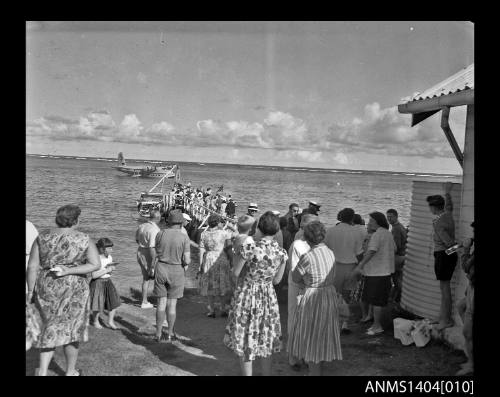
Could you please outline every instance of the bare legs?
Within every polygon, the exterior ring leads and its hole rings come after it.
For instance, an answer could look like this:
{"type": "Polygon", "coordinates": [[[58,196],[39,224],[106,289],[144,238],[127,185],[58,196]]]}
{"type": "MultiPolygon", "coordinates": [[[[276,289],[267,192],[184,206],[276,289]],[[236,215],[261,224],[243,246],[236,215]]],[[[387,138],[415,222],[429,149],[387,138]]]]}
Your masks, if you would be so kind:
{"type": "MultiPolygon", "coordinates": [[[[75,376],[77,373],[75,367],[78,355],[79,342],[75,342],[63,345],[67,368],[66,372],[66,376],[75,376]]],[[[47,349],[41,349],[40,354],[40,366],[38,371],[37,376],[47,376],[48,368],[51,361],[55,352],[55,348],[49,348],[47,349]]]]}
{"type": "Polygon", "coordinates": [[[252,376],[252,361],[248,360],[247,362],[244,357],[240,357],[240,363],[241,371],[243,376],[252,376]]]}
{"type": "Polygon", "coordinates": [[[156,334],[157,338],[161,338],[163,322],[165,321],[166,313],[165,311],[167,306],[167,297],[160,297],[157,304],[156,317],[156,334]]]}
{"type": "Polygon", "coordinates": [[[381,316],[383,307],[382,306],[378,306],[372,305],[373,311],[373,315],[374,321],[372,327],[372,329],[377,330],[382,329],[381,320],[381,316]]]}
{"type": "MultiPolygon", "coordinates": [[[[116,309],[112,309],[114,310],[109,311],[108,316],[109,316],[108,320],[108,324],[111,329],[116,329],[118,328],[114,322],[114,318],[116,313],[116,309]]],[[[99,318],[100,312],[94,310],[93,315],[93,326],[98,329],[102,329],[102,326],[100,325],[99,318]]]]}
{"type": "Polygon", "coordinates": [[[215,315],[215,311],[218,306],[220,313],[224,313],[228,314],[227,313],[229,310],[229,305],[231,297],[231,296],[226,295],[220,296],[211,295],[207,295],[208,304],[209,312],[208,314],[213,315],[215,315]]]}
{"type": "Polygon", "coordinates": [[[100,325],[99,318],[99,314],[101,314],[97,311],[94,311],[93,314],[93,325],[95,328],[102,329],[102,326],[100,325]]]}
{"type": "Polygon", "coordinates": [[[207,296],[209,309],[209,314],[215,314],[215,296],[211,295],[209,295],[207,296]]]}
{"type": "Polygon", "coordinates": [[[40,354],[40,361],[39,366],[40,364],[37,376],[47,376],[47,374],[48,368],[54,354],[55,350],[55,348],[52,348],[48,349],[41,349],[40,354]]]}
{"type": "Polygon", "coordinates": [[[108,323],[109,327],[113,329],[117,329],[117,327],[115,323],[114,322],[114,318],[116,313],[116,309],[114,309],[109,312],[109,314],[108,323]]]}
{"type": "MultiPolygon", "coordinates": [[[[253,361],[244,359],[244,357],[239,357],[241,371],[243,376],[252,376],[253,368],[253,361]]],[[[272,360],[272,355],[267,357],[260,357],[262,374],[264,376],[271,376],[272,360]]]]}
{"type": "MultiPolygon", "coordinates": [[[[174,335],[174,327],[176,319],[176,307],[177,299],[167,299],[167,314],[168,328],[168,332],[170,336],[174,335]]],[[[158,321],[157,323],[157,328],[158,326],[158,321]]],[[[161,327],[162,323],[160,323],[161,327]]]]}
{"type": "Polygon", "coordinates": [[[364,301],[360,301],[360,304],[362,315],[361,321],[363,322],[367,322],[372,320],[373,318],[373,306],[364,301]]]}
{"type": "Polygon", "coordinates": [[[75,367],[78,356],[79,343],[77,342],[73,342],[75,343],[68,344],[64,346],[64,352],[66,360],[67,368],[66,372],[66,376],[75,376],[77,373],[75,367]]]}
{"type": "Polygon", "coordinates": [[[143,305],[147,305],[148,304],[147,295],[148,295],[149,279],[143,279],[142,286],[142,303],[143,305]]]}

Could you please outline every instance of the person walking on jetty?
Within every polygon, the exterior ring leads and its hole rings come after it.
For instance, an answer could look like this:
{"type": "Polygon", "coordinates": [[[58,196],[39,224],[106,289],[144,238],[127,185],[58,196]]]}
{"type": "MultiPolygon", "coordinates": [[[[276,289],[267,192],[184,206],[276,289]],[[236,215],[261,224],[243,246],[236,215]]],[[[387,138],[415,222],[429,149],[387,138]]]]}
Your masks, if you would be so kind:
{"type": "Polygon", "coordinates": [[[156,342],[162,341],[162,327],[167,313],[168,330],[167,341],[171,342],[177,339],[174,330],[176,318],[176,308],[177,300],[183,296],[185,281],[185,272],[187,268],[191,263],[190,250],[190,241],[189,237],[182,233],[181,229],[184,219],[180,210],[173,210],[169,215],[168,221],[169,227],[161,231],[156,235],[155,244],[156,255],[154,287],[153,294],[159,298],[158,301],[156,315],[156,342]]]}
{"type": "MultiPolygon", "coordinates": [[[[340,223],[328,229],[324,243],[334,252],[336,260],[335,285],[336,291],[343,296],[344,301],[349,304],[352,292],[356,289],[357,281],[352,277],[354,269],[362,257],[363,249],[364,234],[358,228],[353,225],[353,221],[355,213],[353,209],[349,208],[345,208],[339,212],[338,217],[340,223]]],[[[352,331],[349,328],[348,321],[343,321],[341,333],[346,335],[352,331]]]]}
{"type": "Polygon", "coordinates": [[[234,292],[224,337],[224,344],[233,351],[239,358],[242,374],[246,376],[251,376],[253,371],[253,361],[257,358],[261,358],[262,370],[262,375],[271,376],[272,354],[281,350],[281,328],[278,302],[273,284],[278,284],[282,278],[288,256],[286,252],[278,246],[277,242],[272,240],[279,228],[278,218],[269,211],[261,215],[258,226],[264,236],[260,241],[254,242],[248,239],[237,253],[233,269],[233,273],[237,278],[245,267],[245,274],[238,284],[234,292]]]}
{"type": "Polygon", "coordinates": [[[297,265],[292,272],[292,281],[299,285],[303,291],[294,312],[289,342],[289,354],[299,359],[303,359],[309,365],[309,375],[321,375],[323,362],[327,362],[335,360],[342,360],[342,354],[340,340],[339,313],[336,290],[334,285],[335,263],[335,254],[323,243],[326,233],[324,225],[318,221],[313,221],[304,227],[304,236],[311,249],[306,253],[302,255],[297,265]]]}
{"type": "Polygon", "coordinates": [[[200,265],[199,271],[201,275],[200,282],[200,295],[208,298],[208,310],[207,317],[216,318],[216,298],[218,302],[221,317],[227,317],[229,306],[227,297],[231,291],[231,284],[230,263],[226,251],[231,249],[231,235],[229,231],[223,230],[219,227],[221,219],[217,214],[211,214],[208,219],[208,229],[201,234],[199,249],[200,265]]]}
{"type": "Polygon", "coordinates": [[[155,244],[155,239],[160,229],[158,225],[161,219],[161,214],[159,210],[152,210],[150,213],[150,217],[149,221],[140,225],[136,232],[136,241],[138,245],[137,258],[141,271],[143,280],[142,283],[142,300],[141,307],[142,309],[153,308],[153,305],[147,300],[148,294],[149,280],[154,277],[154,265],[156,257],[155,244]]]}
{"type": "Polygon", "coordinates": [[[258,224],[258,219],[257,212],[259,212],[258,206],[257,203],[250,202],[248,207],[247,210],[247,214],[253,218],[255,219],[254,224],[253,224],[249,234],[251,236],[255,235],[257,226],[258,224]]]}
{"type": "Polygon", "coordinates": [[[308,213],[315,215],[319,217],[319,213],[321,205],[319,204],[315,201],[309,201],[308,208],[304,209],[301,213],[298,214],[298,219],[300,224],[301,217],[305,214],[308,213]]]}
{"type": "Polygon", "coordinates": [[[231,196],[232,195],[228,195],[228,201],[225,210],[226,213],[229,218],[233,218],[235,216],[236,210],[236,205],[231,196]]]}
{"type": "Polygon", "coordinates": [[[109,328],[116,330],[118,328],[114,321],[116,310],[121,304],[120,298],[111,279],[111,274],[115,269],[115,262],[110,254],[114,243],[109,239],[105,237],[98,240],[96,244],[99,254],[101,268],[92,273],[92,279],[90,283],[90,304],[93,315],[93,326],[101,330],[102,327],[99,322],[99,314],[106,310],[109,314],[108,323],[109,328]]]}
{"type": "Polygon", "coordinates": [[[429,196],[426,198],[431,213],[436,216],[432,223],[434,250],[434,268],[436,279],[440,281],[441,301],[439,323],[436,329],[441,330],[445,328],[452,327],[454,323],[452,319],[452,299],[450,282],[457,264],[458,256],[456,251],[449,255],[444,251],[455,244],[455,226],[452,212],[453,206],[451,195],[452,184],[449,182],[444,184],[445,192],[445,199],[440,195],[429,196]]]}
{"type": "Polygon", "coordinates": [[[391,297],[394,302],[399,303],[400,301],[402,287],[403,267],[405,262],[405,258],[407,239],[407,233],[406,229],[398,220],[398,212],[394,209],[389,209],[386,214],[388,222],[391,226],[391,231],[396,245],[395,264],[395,271],[392,276],[393,288],[391,292],[391,297]]]}
{"type": "Polygon", "coordinates": [[[89,295],[89,285],[86,276],[101,268],[98,251],[95,245],[88,235],[77,230],[79,223],[78,219],[81,211],[77,205],[66,205],[58,208],[55,220],[57,227],[40,233],[32,247],[28,264],[27,280],[28,284],[27,302],[31,302],[36,286],[35,304],[44,320],[35,347],[40,349],[40,365],[36,375],[45,377],[56,347],[63,346],[66,360],[66,376],[81,376],[80,371],[75,368],[78,356],[79,343],[88,341],[88,323],[90,312],[88,303],[89,295]]]}
{"type": "MultiPolygon", "coordinates": [[[[189,232],[188,234],[187,228],[192,219],[187,213],[183,212],[182,215],[184,219],[181,229],[181,232],[187,236],[189,237],[189,232]]],[[[199,245],[194,241],[190,239],[190,245],[195,248],[199,248],[199,245]]]]}
{"type": "Polygon", "coordinates": [[[290,234],[291,236],[291,241],[293,241],[295,237],[295,235],[299,230],[300,229],[299,224],[299,217],[298,219],[299,211],[299,205],[295,203],[291,203],[289,206],[289,211],[280,219],[284,219],[286,223],[286,228],[290,234]]]}
{"type": "MultiPolygon", "coordinates": [[[[310,250],[310,246],[304,238],[300,238],[292,243],[288,252],[288,260],[287,264],[288,276],[288,306],[287,329],[288,336],[287,341],[288,341],[289,363],[292,368],[297,371],[301,368],[300,362],[297,358],[290,354],[290,337],[293,326],[293,319],[300,291],[300,286],[292,280],[292,274],[301,257],[310,250]]],[[[313,221],[316,217],[311,214],[305,214],[301,220],[300,229],[303,230],[306,225],[313,221]]]]}
{"type": "Polygon", "coordinates": [[[381,317],[382,309],[387,305],[391,286],[391,275],[394,271],[394,262],[396,247],[391,232],[389,232],[389,225],[384,214],[380,212],[373,212],[369,214],[368,229],[374,231],[368,244],[368,251],[354,270],[353,277],[365,274],[365,281],[362,296],[362,300],[367,304],[372,305],[374,321],[372,326],[366,332],[367,335],[376,335],[384,332],[381,322],[381,317]]]}

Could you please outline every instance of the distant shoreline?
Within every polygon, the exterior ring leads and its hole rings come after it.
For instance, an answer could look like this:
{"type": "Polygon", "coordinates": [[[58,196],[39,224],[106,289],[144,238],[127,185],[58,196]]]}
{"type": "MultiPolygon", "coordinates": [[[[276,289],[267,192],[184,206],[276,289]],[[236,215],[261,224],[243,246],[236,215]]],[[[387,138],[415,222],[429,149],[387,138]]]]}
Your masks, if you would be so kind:
{"type": "MultiPolygon", "coordinates": [[[[143,159],[139,159],[127,158],[127,161],[134,163],[138,162],[154,164],[167,163],[173,163],[195,165],[206,166],[223,167],[228,166],[240,168],[253,168],[275,170],[282,170],[301,171],[335,173],[362,174],[378,174],[416,176],[421,176],[459,178],[463,176],[460,174],[443,174],[427,172],[409,172],[395,171],[373,170],[347,169],[343,169],[303,167],[284,166],[262,165],[239,164],[229,163],[211,163],[207,162],[203,163],[198,162],[176,161],[166,161],[143,159]]],[[[117,158],[101,157],[74,156],[47,154],[38,154],[26,153],[26,156],[30,157],[55,159],[59,158],[64,159],[87,160],[104,161],[113,162],[117,158]]]]}

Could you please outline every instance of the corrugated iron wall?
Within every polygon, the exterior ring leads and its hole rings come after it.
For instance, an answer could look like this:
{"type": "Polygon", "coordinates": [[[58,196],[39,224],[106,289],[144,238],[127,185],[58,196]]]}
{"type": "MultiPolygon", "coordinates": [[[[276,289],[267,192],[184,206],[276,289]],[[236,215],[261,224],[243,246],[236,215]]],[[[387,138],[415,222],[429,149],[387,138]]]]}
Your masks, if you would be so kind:
{"type": "MultiPolygon", "coordinates": [[[[412,187],[412,199],[409,230],[405,265],[403,272],[403,284],[401,302],[401,306],[410,312],[422,317],[434,320],[439,319],[440,305],[440,292],[439,281],[435,280],[434,267],[434,261],[432,240],[432,221],[435,216],[431,214],[425,197],[431,195],[440,194],[444,196],[444,187],[443,182],[414,181],[412,187]]],[[[453,188],[451,193],[454,209],[453,213],[455,222],[457,239],[459,239],[459,234],[461,198],[461,184],[453,182],[453,188]]],[[[452,288],[453,301],[455,304],[455,289],[463,290],[462,285],[466,280],[458,262],[451,284],[452,288]]]]}

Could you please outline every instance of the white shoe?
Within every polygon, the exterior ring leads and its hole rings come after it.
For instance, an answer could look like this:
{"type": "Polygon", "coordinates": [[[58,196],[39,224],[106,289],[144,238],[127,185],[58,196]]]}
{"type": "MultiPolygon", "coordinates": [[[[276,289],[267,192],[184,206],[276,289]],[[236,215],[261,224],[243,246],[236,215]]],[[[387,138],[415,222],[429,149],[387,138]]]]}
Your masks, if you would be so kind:
{"type": "Polygon", "coordinates": [[[164,321],[162,326],[164,327],[168,327],[168,323],[166,319],[165,321],[164,321]]]}
{"type": "Polygon", "coordinates": [[[146,309],[155,307],[152,305],[154,304],[152,304],[149,302],[145,303],[142,303],[141,305],[141,309],[146,309]]]}

